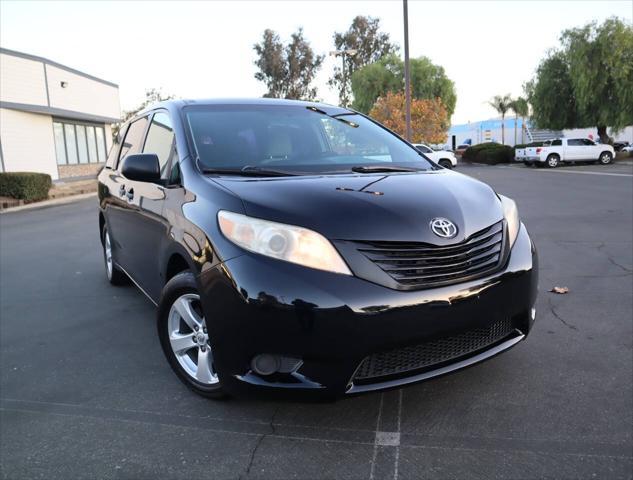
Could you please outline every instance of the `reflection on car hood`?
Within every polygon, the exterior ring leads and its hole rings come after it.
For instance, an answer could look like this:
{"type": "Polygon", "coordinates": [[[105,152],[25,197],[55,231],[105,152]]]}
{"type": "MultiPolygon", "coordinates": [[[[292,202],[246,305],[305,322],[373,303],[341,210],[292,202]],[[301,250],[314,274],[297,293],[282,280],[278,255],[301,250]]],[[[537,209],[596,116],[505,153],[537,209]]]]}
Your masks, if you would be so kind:
{"type": "Polygon", "coordinates": [[[491,188],[483,183],[461,174],[447,171],[428,173],[376,174],[284,177],[280,178],[260,179],[232,177],[223,177],[213,179],[241,198],[247,215],[278,222],[301,226],[314,230],[331,239],[425,242],[442,245],[458,242],[501,219],[502,213],[500,202],[491,188]],[[457,236],[451,240],[442,239],[431,232],[429,224],[435,217],[444,217],[453,222],[458,228],[457,236]]]}

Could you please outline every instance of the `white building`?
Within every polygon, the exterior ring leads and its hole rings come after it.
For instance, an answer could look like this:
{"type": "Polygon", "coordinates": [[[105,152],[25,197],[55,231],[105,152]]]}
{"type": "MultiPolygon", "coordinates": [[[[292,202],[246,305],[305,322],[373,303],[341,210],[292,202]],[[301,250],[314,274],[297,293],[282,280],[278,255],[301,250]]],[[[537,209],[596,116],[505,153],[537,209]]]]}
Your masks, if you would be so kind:
{"type": "Polygon", "coordinates": [[[0,48],[0,171],[28,171],[48,173],[53,179],[94,174],[104,163],[111,144],[111,124],[119,121],[121,116],[118,85],[40,57],[0,48]]]}
{"type": "MultiPolygon", "coordinates": [[[[515,120],[514,115],[508,115],[502,123],[501,117],[497,118],[463,124],[452,125],[449,130],[447,144],[453,149],[460,144],[469,143],[473,145],[486,142],[502,143],[502,124],[504,127],[505,145],[513,146],[517,144],[528,143],[535,141],[542,141],[560,137],[573,138],[588,138],[598,140],[597,127],[559,131],[535,129],[528,120],[524,122],[521,118],[515,120]]],[[[607,134],[616,141],[626,141],[633,144],[633,126],[628,126],[618,131],[608,127],[607,134]]]]}

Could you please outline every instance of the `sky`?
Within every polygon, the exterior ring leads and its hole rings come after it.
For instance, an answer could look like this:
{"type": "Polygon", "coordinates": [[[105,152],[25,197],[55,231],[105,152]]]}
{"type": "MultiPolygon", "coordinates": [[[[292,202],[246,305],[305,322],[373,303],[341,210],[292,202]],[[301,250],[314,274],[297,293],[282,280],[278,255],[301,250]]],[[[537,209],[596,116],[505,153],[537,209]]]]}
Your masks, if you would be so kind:
{"type": "MultiPolygon", "coordinates": [[[[145,89],[156,88],[182,98],[259,97],[266,91],[264,84],[255,80],[254,47],[267,27],[277,31],[285,42],[300,26],[316,52],[326,54],[334,49],[333,33],[346,31],[356,14],[380,18],[382,29],[402,48],[404,39],[402,1],[287,1],[101,2],[97,1],[43,2],[0,0],[0,46],[40,56],[119,84],[122,110],[132,109],[143,101],[145,89]]],[[[495,117],[496,113],[487,103],[492,96],[499,94],[522,95],[522,84],[532,77],[536,67],[549,49],[557,48],[562,30],[615,16],[633,24],[633,0],[599,1],[421,1],[409,0],[409,41],[411,57],[426,56],[442,67],[455,83],[458,103],[451,122],[457,124],[495,117]]],[[[335,58],[328,55],[316,80],[319,98],[328,103],[338,103],[337,92],[328,88],[327,81],[332,74],[335,58]]]]}

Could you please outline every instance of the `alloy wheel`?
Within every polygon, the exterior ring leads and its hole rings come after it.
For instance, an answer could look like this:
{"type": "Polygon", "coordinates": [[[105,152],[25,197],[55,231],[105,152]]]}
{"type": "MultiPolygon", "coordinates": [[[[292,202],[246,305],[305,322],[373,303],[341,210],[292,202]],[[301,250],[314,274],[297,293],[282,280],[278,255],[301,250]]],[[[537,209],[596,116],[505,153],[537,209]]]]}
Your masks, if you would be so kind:
{"type": "Polygon", "coordinates": [[[603,153],[600,158],[600,162],[605,165],[610,163],[611,161],[611,157],[609,153],[603,153]]]}
{"type": "Polygon", "coordinates": [[[108,233],[106,230],[104,241],[105,259],[108,279],[112,279],[113,268],[112,251],[110,238],[108,233]]]}
{"type": "Polygon", "coordinates": [[[191,293],[182,295],[175,300],[170,309],[168,319],[168,336],[171,347],[177,361],[188,376],[200,383],[207,385],[213,385],[219,383],[219,378],[215,370],[212,350],[205,319],[202,313],[199,295],[191,293]]]}

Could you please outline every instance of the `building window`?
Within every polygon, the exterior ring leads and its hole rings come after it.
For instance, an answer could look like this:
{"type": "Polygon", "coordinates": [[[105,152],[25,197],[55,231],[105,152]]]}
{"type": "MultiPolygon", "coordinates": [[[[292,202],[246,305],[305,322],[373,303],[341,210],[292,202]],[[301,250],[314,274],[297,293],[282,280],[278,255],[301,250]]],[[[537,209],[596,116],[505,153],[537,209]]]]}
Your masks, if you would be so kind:
{"type": "Polygon", "coordinates": [[[104,162],[106,157],[106,151],[104,127],[65,121],[61,120],[54,120],[53,125],[57,162],[60,165],[66,165],[104,162]]]}

